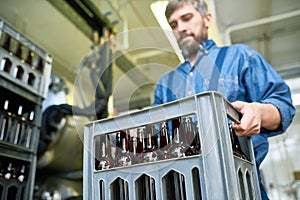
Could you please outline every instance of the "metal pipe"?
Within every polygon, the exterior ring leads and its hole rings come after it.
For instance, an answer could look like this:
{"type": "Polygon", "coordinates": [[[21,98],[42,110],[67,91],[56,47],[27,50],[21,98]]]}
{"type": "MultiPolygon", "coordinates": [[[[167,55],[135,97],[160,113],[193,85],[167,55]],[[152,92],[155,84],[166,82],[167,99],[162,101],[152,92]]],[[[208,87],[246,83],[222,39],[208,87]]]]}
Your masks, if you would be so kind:
{"type": "Polygon", "coordinates": [[[224,37],[225,45],[229,45],[231,44],[231,40],[230,35],[233,31],[235,31],[243,29],[257,26],[273,22],[282,20],[300,15],[300,10],[297,10],[286,13],[277,15],[259,19],[248,22],[235,25],[229,27],[225,29],[224,33],[224,37]]]}

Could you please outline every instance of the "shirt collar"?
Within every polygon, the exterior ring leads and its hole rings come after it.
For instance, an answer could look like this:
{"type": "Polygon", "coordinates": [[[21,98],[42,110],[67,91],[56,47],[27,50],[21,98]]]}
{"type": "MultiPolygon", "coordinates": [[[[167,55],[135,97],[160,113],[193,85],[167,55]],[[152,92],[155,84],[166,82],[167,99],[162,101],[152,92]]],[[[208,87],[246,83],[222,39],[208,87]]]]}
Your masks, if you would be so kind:
{"type": "Polygon", "coordinates": [[[209,51],[212,47],[216,45],[214,41],[212,40],[206,40],[200,43],[200,47],[201,49],[209,51]]]}

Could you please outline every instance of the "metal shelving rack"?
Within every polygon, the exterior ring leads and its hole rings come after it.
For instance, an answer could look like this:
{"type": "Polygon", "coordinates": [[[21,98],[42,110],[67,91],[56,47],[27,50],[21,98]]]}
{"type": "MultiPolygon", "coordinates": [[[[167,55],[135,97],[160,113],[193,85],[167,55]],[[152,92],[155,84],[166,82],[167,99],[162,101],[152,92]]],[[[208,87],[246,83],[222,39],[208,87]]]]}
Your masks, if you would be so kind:
{"type": "Polygon", "coordinates": [[[50,55],[28,39],[7,23],[0,19],[0,91],[1,95],[0,102],[0,200],[13,199],[17,199],[28,200],[32,199],[35,176],[37,153],[41,122],[42,112],[42,102],[46,97],[51,74],[52,60],[50,55]]]}
{"type": "Polygon", "coordinates": [[[227,100],[221,94],[214,92],[206,92],[169,103],[147,109],[118,116],[88,123],[85,127],[83,181],[84,199],[99,199],[103,200],[114,199],[230,199],[260,199],[260,193],[253,149],[251,139],[247,137],[239,137],[238,140],[242,151],[246,157],[240,157],[234,153],[233,140],[229,126],[230,122],[239,120],[239,114],[227,100]],[[96,160],[97,152],[100,148],[97,142],[103,136],[109,135],[111,147],[116,146],[114,136],[121,131],[127,131],[131,132],[141,127],[152,125],[155,127],[163,122],[181,119],[186,116],[191,117],[197,124],[197,132],[199,135],[201,150],[199,154],[174,158],[169,158],[146,163],[139,163],[128,166],[117,166],[107,169],[97,170],[96,160]]]}

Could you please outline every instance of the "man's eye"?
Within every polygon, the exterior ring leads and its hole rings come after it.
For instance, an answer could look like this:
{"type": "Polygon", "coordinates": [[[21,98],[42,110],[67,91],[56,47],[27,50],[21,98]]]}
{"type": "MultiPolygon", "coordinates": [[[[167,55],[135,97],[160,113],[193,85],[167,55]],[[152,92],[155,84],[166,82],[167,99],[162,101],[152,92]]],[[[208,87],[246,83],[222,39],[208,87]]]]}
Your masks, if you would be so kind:
{"type": "Polygon", "coordinates": [[[187,22],[193,17],[190,16],[186,16],[183,18],[181,19],[185,22],[187,22]]]}
{"type": "Polygon", "coordinates": [[[171,29],[175,29],[177,27],[177,23],[174,22],[170,23],[170,25],[171,29]]]}

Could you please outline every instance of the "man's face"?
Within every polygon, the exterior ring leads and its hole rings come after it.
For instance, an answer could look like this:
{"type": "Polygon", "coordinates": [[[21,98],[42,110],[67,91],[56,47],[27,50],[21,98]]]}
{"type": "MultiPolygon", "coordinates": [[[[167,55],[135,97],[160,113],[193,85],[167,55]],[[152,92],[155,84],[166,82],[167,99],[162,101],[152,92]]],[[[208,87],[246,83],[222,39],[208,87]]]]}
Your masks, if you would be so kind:
{"type": "Polygon", "coordinates": [[[186,3],[176,8],[169,18],[168,21],[174,33],[178,43],[182,50],[190,56],[197,53],[199,46],[200,42],[207,40],[208,36],[208,27],[210,23],[210,14],[208,14],[203,18],[198,11],[190,4],[186,3]]]}

